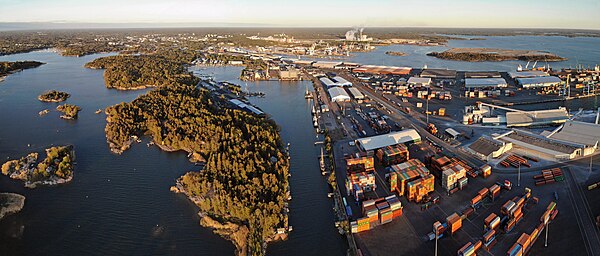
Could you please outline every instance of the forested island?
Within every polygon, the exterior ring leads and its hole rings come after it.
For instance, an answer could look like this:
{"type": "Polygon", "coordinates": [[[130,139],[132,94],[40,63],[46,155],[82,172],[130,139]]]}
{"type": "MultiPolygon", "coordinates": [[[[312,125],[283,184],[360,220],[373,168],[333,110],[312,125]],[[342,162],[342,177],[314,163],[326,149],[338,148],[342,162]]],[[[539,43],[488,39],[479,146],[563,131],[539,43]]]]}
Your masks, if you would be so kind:
{"type": "Polygon", "coordinates": [[[168,61],[162,56],[122,56],[94,61],[89,66],[106,68],[111,71],[108,81],[118,80],[128,87],[146,83],[135,83],[127,71],[120,71],[127,66],[144,67],[149,76],[141,79],[154,79],[152,84],[159,87],[128,103],[121,103],[107,108],[105,112],[107,116],[106,137],[112,152],[121,153],[129,147],[134,137],[146,135],[151,136],[155,144],[165,151],[184,151],[201,156],[206,162],[203,170],[190,172],[179,178],[173,190],[186,194],[199,208],[203,226],[213,228],[214,232],[230,240],[235,244],[237,255],[264,255],[267,242],[276,239],[276,228],[287,227],[288,219],[284,209],[288,191],[289,162],[283,148],[277,125],[272,120],[242,111],[226,108],[225,99],[214,97],[208,91],[196,88],[197,79],[185,70],[182,62],[168,61]]]}
{"type": "Polygon", "coordinates": [[[11,160],[4,163],[1,168],[2,173],[10,178],[24,181],[26,187],[33,188],[39,185],[52,185],[65,183],[72,180],[74,171],[73,162],[75,159],[75,153],[71,144],[67,146],[57,146],[46,149],[46,158],[37,164],[38,157],[38,153],[31,153],[17,160],[11,160]]]}
{"type": "Polygon", "coordinates": [[[70,96],[70,94],[65,92],[55,91],[57,90],[53,90],[45,92],[37,97],[39,100],[45,102],[61,102],[67,100],[70,96]]]}
{"type": "Polygon", "coordinates": [[[482,48],[454,48],[441,52],[431,52],[426,55],[442,59],[461,61],[477,62],[482,61],[505,61],[510,60],[533,61],[549,61],[553,62],[566,60],[567,59],[554,54],[542,51],[526,50],[510,50],[504,49],[482,48]]]}
{"type": "Polygon", "coordinates": [[[0,193],[0,220],[1,220],[6,216],[17,213],[23,208],[25,201],[25,196],[19,195],[21,194],[11,193],[0,193]]]}
{"type": "Polygon", "coordinates": [[[81,109],[79,106],[68,104],[65,104],[57,106],[57,110],[63,113],[60,117],[64,119],[71,120],[76,119],[78,118],[78,114],[81,109]]]}
{"type": "Polygon", "coordinates": [[[1,62],[0,60],[0,78],[8,75],[11,73],[26,69],[38,67],[44,64],[45,63],[34,61],[27,61],[5,62],[1,62]]]}
{"type": "Polygon", "coordinates": [[[131,90],[142,89],[166,84],[181,83],[188,84],[192,82],[197,82],[197,78],[188,72],[184,66],[164,56],[158,55],[120,55],[100,58],[86,64],[85,67],[96,69],[105,69],[104,76],[105,83],[108,88],[113,88],[121,90],[131,90]]]}

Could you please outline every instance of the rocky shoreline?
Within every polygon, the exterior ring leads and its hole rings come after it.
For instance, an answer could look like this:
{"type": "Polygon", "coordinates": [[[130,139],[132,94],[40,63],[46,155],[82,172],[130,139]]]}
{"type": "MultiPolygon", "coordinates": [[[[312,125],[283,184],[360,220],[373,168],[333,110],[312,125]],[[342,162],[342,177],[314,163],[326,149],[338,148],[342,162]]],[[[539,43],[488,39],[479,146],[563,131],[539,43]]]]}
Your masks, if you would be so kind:
{"type": "Polygon", "coordinates": [[[6,216],[20,212],[24,206],[26,197],[19,194],[13,193],[0,193],[0,220],[1,220],[6,216]]]}
{"type": "Polygon", "coordinates": [[[70,182],[73,178],[73,165],[75,157],[73,146],[63,146],[53,147],[46,149],[47,158],[38,163],[38,153],[31,153],[17,160],[10,160],[1,165],[2,174],[7,176],[12,179],[20,180],[24,182],[24,187],[32,189],[41,186],[52,186],[70,182]]]}
{"type": "MultiPolygon", "coordinates": [[[[247,244],[249,229],[246,225],[230,222],[222,222],[212,217],[206,212],[199,211],[198,214],[200,217],[200,225],[204,227],[209,228],[216,234],[232,242],[236,248],[235,255],[242,256],[246,256],[248,247],[247,244]]],[[[181,183],[181,178],[178,178],[175,185],[170,188],[171,192],[184,194],[186,197],[196,205],[199,206],[205,198],[203,197],[191,195],[184,187],[181,183]]],[[[268,242],[287,239],[287,234],[281,234],[277,235],[273,235],[264,241],[263,248],[265,251],[268,242]]]]}

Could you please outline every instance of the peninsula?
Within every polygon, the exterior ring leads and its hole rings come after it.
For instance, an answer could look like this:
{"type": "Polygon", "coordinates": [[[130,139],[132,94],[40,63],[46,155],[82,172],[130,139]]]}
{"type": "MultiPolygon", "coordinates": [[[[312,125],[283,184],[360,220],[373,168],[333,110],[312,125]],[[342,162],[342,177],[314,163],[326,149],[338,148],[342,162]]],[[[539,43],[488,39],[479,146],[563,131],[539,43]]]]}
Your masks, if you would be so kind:
{"type": "Polygon", "coordinates": [[[0,220],[1,220],[6,216],[17,213],[23,208],[25,201],[25,196],[19,195],[21,194],[11,193],[0,193],[0,220]]]}
{"type": "Polygon", "coordinates": [[[39,100],[45,102],[61,102],[67,100],[70,96],[70,94],[65,92],[55,91],[57,90],[53,90],[45,92],[37,97],[39,100]]]}
{"type": "Polygon", "coordinates": [[[66,183],[72,180],[74,171],[73,162],[75,158],[75,155],[72,144],[67,146],[59,146],[46,149],[46,158],[37,164],[38,153],[31,153],[24,157],[18,160],[11,160],[4,163],[1,169],[3,174],[13,179],[21,180],[25,182],[25,186],[29,188],[34,188],[39,185],[53,185],[66,183]]]}
{"type": "MultiPolygon", "coordinates": [[[[178,179],[172,190],[183,193],[200,208],[201,225],[212,228],[214,232],[234,242],[237,255],[264,255],[267,242],[277,239],[276,228],[287,227],[288,219],[284,209],[288,191],[289,160],[284,151],[277,125],[270,119],[227,107],[226,100],[208,91],[196,87],[197,80],[187,72],[179,74],[187,79],[162,78],[154,85],[158,87],[131,102],[117,104],[106,109],[107,123],[105,130],[108,143],[113,152],[120,153],[129,148],[134,137],[146,135],[152,137],[154,144],[166,151],[184,151],[201,156],[206,162],[203,170],[189,172],[178,179]]],[[[183,64],[171,61],[166,67],[174,69],[162,69],[158,66],[148,65],[147,72],[156,74],[167,73],[179,73],[183,68],[183,64]]],[[[127,57],[114,59],[132,62],[133,66],[143,65],[145,58],[132,58],[127,57]]],[[[129,77],[121,77],[127,73],[117,72],[114,78],[128,85],[133,84],[129,77]]]]}
{"type": "Polygon", "coordinates": [[[26,61],[8,62],[4,62],[0,61],[0,82],[5,77],[10,74],[16,72],[26,69],[33,68],[43,65],[45,63],[34,61],[26,61]]]}
{"type": "Polygon", "coordinates": [[[567,60],[567,59],[548,52],[532,50],[512,50],[488,48],[454,48],[441,52],[431,52],[426,55],[442,59],[460,61],[478,62],[481,61],[506,61],[510,60],[533,61],[546,61],[555,62],[567,60]]]}

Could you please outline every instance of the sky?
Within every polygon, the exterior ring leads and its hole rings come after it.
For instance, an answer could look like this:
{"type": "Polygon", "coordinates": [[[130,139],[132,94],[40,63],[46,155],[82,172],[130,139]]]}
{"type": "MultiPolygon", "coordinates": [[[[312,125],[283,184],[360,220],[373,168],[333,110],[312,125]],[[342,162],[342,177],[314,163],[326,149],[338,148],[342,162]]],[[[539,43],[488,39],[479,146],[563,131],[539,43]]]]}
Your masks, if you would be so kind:
{"type": "Polygon", "coordinates": [[[467,27],[490,28],[565,28],[600,29],[600,0],[428,0],[252,0],[81,0],[0,0],[0,22],[108,23],[151,24],[205,26],[278,26],[301,27],[348,27],[352,26],[375,27],[467,27]]]}

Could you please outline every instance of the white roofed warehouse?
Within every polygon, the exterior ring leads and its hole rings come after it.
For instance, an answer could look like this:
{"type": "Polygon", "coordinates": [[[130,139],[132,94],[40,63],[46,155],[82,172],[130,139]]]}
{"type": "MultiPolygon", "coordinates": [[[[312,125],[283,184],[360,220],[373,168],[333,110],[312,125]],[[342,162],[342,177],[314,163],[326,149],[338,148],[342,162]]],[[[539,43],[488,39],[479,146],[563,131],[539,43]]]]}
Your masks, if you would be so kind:
{"type": "Polygon", "coordinates": [[[362,138],[356,140],[356,145],[362,150],[367,152],[375,150],[381,148],[398,144],[404,144],[417,143],[421,141],[421,138],[417,131],[413,129],[406,129],[406,130],[379,135],[370,137],[362,138]]]}
{"type": "Polygon", "coordinates": [[[329,94],[332,102],[347,102],[351,100],[350,96],[347,93],[343,88],[337,87],[333,87],[329,89],[328,90],[329,94]]]}
{"type": "Polygon", "coordinates": [[[523,87],[524,89],[535,88],[547,87],[554,86],[558,86],[563,81],[559,78],[554,76],[543,76],[541,77],[519,78],[516,79],[519,85],[523,87]]]}
{"type": "Polygon", "coordinates": [[[465,81],[465,89],[471,91],[481,89],[494,88],[492,89],[500,88],[504,88],[508,86],[507,81],[503,78],[466,78],[465,81]]]}
{"type": "Polygon", "coordinates": [[[348,90],[354,98],[354,99],[358,100],[362,100],[365,99],[365,96],[357,89],[353,87],[349,88],[348,89],[348,90]]]}

